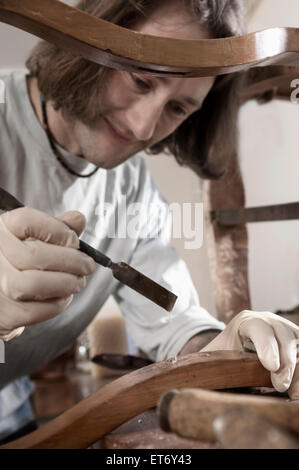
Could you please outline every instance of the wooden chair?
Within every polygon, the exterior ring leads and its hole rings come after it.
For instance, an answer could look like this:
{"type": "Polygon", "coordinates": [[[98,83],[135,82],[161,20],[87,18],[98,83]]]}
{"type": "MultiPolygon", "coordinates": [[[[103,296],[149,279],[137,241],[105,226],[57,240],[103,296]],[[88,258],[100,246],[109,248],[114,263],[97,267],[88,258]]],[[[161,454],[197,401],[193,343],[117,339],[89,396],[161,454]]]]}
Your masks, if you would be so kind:
{"type": "Polygon", "coordinates": [[[0,21],[22,29],[66,49],[91,61],[113,68],[124,69],[150,75],[179,77],[214,76],[245,70],[252,68],[279,65],[297,66],[299,62],[299,28],[274,28],[238,37],[207,40],[188,40],[186,48],[186,41],[182,40],[157,37],[141,34],[96,18],[56,0],[0,0],[0,21]]]}
{"type": "MultiPolygon", "coordinates": [[[[211,40],[188,41],[188,48],[185,41],[142,35],[95,18],[56,0],[0,0],[0,21],[15,26],[102,65],[156,76],[187,77],[220,75],[249,70],[253,68],[255,72],[243,100],[258,96],[274,89],[277,96],[284,95],[285,75],[298,71],[292,67],[299,66],[299,28],[275,28],[235,38],[211,40]]],[[[196,387],[215,389],[271,385],[269,373],[264,370],[254,355],[243,353],[217,352],[213,353],[201,353],[180,358],[175,365],[169,361],[152,365],[124,377],[106,386],[37,431],[3,447],[8,448],[85,448],[132,417],[156,405],[161,394],[171,388],[196,387]]],[[[207,193],[210,206],[215,244],[210,248],[213,253],[214,264],[213,275],[218,309],[225,312],[223,319],[227,321],[237,312],[250,307],[247,268],[247,235],[245,223],[251,213],[244,209],[244,187],[235,155],[225,176],[217,182],[208,183],[207,193]],[[235,182],[231,191],[227,193],[227,180],[233,177],[235,182]],[[232,294],[227,295],[231,286],[235,286],[232,294]]],[[[254,212],[256,217],[264,217],[263,212],[259,209],[254,212]]],[[[270,209],[265,211],[269,218],[270,209]]],[[[295,216],[299,215],[296,207],[295,216]]]]}
{"type": "MultiPolygon", "coordinates": [[[[265,207],[245,208],[245,190],[239,166],[237,151],[230,162],[228,170],[220,180],[204,183],[204,192],[206,203],[208,207],[206,222],[208,233],[207,239],[211,271],[218,316],[221,320],[227,323],[237,314],[243,310],[251,308],[248,277],[248,236],[246,223],[279,221],[299,219],[299,202],[265,207]]],[[[290,84],[295,78],[299,78],[299,67],[279,66],[268,66],[262,69],[255,68],[246,72],[245,87],[240,90],[241,105],[252,99],[256,99],[261,103],[267,102],[272,99],[290,100],[291,90],[290,84]]],[[[296,322],[298,321],[298,314],[295,309],[292,316],[291,312],[286,312],[286,316],[296,322]]]]}

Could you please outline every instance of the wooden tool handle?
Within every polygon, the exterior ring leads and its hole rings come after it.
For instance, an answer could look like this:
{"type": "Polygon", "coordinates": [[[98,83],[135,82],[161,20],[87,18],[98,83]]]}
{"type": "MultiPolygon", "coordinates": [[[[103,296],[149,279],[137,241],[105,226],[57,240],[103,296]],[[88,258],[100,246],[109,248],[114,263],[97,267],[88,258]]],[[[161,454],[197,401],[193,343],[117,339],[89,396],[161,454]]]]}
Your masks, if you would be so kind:
{"type": "Polygon", "coordinates": [[[274,398],[259,396],[240,394],[222,393],[203,390],[186,389],[179,392],[174,390],[166,393],[161,399],[158,406],[160,425],[164,431],[168,431],[175,432],[181,436],[189,438],[210,441],[216,440],[213,424],[215,419],[224,413],[237,407],[254,413],[258,416],[266,418],[274,423],[299,434],[299,403],[295,402],[288,402],[281,398],[274,398]]]}
{"type": "Polygon", "coordinates": [[[95,262],[105,267],[109,267],[111,263],[111,259],[98,250],[95,249],[80,239],[79,241],[80,245],[79,246],[79,250],[94,259],[95,262]]]}
{"type": "Polygon", "coordinates": [[[270,374],[263,367],[255,354],[223,351],[217,351],[212,353],[198,353],[180,357],[176,362],[169,360],[151,365],[122,377],[105,386],[38,430],[20,439],[1,447],[9,449],[50,448],[86,448],[130,419],[157,405],[161,395],[171,388],[197,387],[211,389],[220,389],[259,386],[271,386],[270,374]]]}
{"type": "Polygon", "coordinates": [[[231,408],[215,419],[214,424],[214,428],[217,441],[223,448],[228,449],[299,449],[299,438],[294,434],[288,431],[283,427],[279,426],[268,419],[254,413],[243,407],[231,408]]]}
{"type": "Polygon", "coordinates": [[[293,28],[274,28],[242,36],[220,39],[198,40],[179,40],[141,34],[99,19],[57,0],[0,0],[0,21],[15,26],[66,49],[89,60],[108,67],[122,69],[150,75],[179,77],[186,76],[215,76],[247,69],[253,67],[275,64],[294,65],[299,65],[299,29],[293,28]]]}

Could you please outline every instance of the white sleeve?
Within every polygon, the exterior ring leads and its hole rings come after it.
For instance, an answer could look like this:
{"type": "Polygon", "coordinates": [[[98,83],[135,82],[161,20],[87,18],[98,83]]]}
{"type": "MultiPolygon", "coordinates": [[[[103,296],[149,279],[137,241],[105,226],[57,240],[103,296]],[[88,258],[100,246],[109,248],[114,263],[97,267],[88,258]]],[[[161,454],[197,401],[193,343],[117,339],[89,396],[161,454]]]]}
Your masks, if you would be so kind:
{"type": "Polygon", "coordinates": [[[150,236],[139,239],[130,262],[133,267],[176,294],[178,298],[173,311],[169,313],[133,290],[125,286],[120,285],[114,295],[124,316],[129,332],[137,346],[148,354],[151,359],[158,362],[175,356],[190,338],[200,332],[211,329],[223,330],[226,325],[216,319],[200,306],[198,296],[185,263],[177,254],[175,249],[171,245],[171,220],[168,206],[157,188],[152,184],[150,201],[156,203],[148,205],[148,218],[143,225],[144,235],[150,226],[150,236]]]}

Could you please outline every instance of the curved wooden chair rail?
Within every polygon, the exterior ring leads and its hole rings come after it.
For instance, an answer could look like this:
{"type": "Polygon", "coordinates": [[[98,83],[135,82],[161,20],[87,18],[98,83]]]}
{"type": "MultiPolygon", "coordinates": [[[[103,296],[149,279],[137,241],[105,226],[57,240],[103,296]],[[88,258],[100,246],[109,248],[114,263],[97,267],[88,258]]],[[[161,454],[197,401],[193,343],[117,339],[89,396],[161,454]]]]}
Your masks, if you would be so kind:
{"type": "Polygon", "coordinates": [[[128,70],[150,75],[179,77],[186,76],[215,76],[248,69],[254,67],[278,64],[287,65],[299,65],[299,28],[274,28],[238,37],[206,40],[185,40],[171,39],[141,34],[94,17],[77,9],[55,0],[0,0],[0,21],[15,26],[66,49],[89,60],[108,67],[128,70]]]}
{"type": "Polygon", "coordinates": [[[171,389],[198,388],[217,390],[245,387],[271,387],[270,373],[264,369],[255,354],[238,352],[218,351],[210,353],[199,353],[181,357],[175,363],[170,360],[150,365],[122,377],[101,388],[90,396],[79,403],[33,433],[1,447],[1,449],[32,449],[42,448],[55,449],[62,448],[73,449],[86,448],[107,434],[132,418],[147,410],[156,406],[162,394],[171,389]]]}
{"type": "Polygon", "coordinates": [[[289,101],[291,93],[294,89],[293,81],[296,80],[295,88],[298,86],[297,81],[299,78],[299,66],[269,66],[265,67],[253,68],[246,72],[246,85],[239,90],[239,95],[243,103],[251,99],[257,98],[258,100],[261,96],[263,103],[263,96],[264,98],[264,103],[273,98],[276,98],[289,101]]]}

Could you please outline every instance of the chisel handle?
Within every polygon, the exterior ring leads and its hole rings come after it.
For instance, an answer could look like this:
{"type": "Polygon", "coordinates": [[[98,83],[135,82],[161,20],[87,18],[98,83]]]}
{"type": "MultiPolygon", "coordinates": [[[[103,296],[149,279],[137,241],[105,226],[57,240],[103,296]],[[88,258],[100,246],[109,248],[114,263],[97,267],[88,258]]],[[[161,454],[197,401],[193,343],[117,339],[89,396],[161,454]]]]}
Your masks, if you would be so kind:
{"type": "Polygon", "coordinates": [[[93,258],[95,262],[105,267],[109,267],[110,262],[111,264],[111,259],[98,250],[95,249],[86,243],[84,241],[80,240],[79,251],[83,252],[89,256],[89,257],[93,258]]]}

